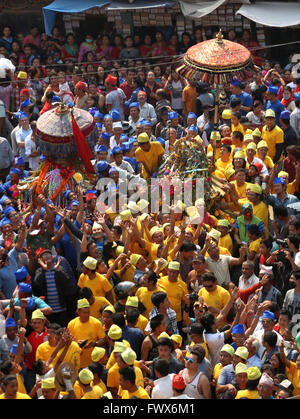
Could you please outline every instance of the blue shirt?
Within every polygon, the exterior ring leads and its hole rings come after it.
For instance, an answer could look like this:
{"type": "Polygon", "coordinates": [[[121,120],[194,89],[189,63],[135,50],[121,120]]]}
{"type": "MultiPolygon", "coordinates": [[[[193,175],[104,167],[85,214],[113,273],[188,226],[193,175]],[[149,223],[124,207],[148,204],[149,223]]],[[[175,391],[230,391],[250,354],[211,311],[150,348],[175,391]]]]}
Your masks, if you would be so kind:
{"type": "Polygon", "coordinates": [[[138,328],[134,328],[126,326],[125,325],[122,329],[122,339],[123,339],[127,340],[130,344],[132,349],[136,352],[137,358],[138,359],[140,359],[141,355],[141,349],[142,343],[145,338],[145,336],[143,332],[138,328]]]}
{"type": "Polygon", "coordinates": [[[59,297],[56,285],[55,276],[55,270],[56,269],[52,268],[51,271],[46,270],[45,275],[45,277],[47,289],[47,299],[49,304],[53,311],[53,313],[57,313],[65,310],[65,308],[60,305],[59,297]]]}
{"type": "Polygon", "coordinates": [[[9,299],[11,298],[14,291],[17,285],[16,279],[15,277],[15,273],[18,269],[17,259],[18,253],[14,246],[14,248],[8,253],[8,264],[1,268],[0,271],[0,288],[4,295],[9,299]]]}
{"type": "MultiPolygon", "coordinates": [[[[295,196],[288,193],[286,193],[286,198],[282,201],[278,198],[277,194],[272,194],[266,197],[266,203],[270,205],[274,208],[278,206],[283,206],[287,208],[289,216],[290,215],[295,215],[299,220],[300,214],[297,210],[290,208],[287,207],[287,205],[299,202],[298,198],[295,196]]],[[[276,221],[281,225],[282,225],[282,221],[281,223],[275,216],[276,221]]]]}
{"type": "Polygon", "coordinates": [[[285,108],[283,104],[277,99],[272,103],[269,101],[267,101],[266,109],[271,109],[275,112],[276,118],[276,124],[281,127],[280,120],[280,116],[281,112],[285,110],[285,108]]]}
{"type": "MultiPolygon", "coordinates": [[[[232,364],[230,364],[223,367],[219,376],[218,379],[217,383],[220,385],[224,385],[231,384],[233,381],[235,377],[235,370],[232,364]]],[[[224,394],[226,393],[221,393],[221,398],[224,398],[224,394]]]]}
{"type": "MultiPolygon", "coordinates": [[[[242,106],[244,106],[252,108],[253,104],[253,100],[251,96],[247,93],[243,91],[242,91],[240,95],[231,95],[230,100],[230,107],[233,98],[237,98],[241,99],[242,103],[242,106]]],[[[241,109],[239,112],[239,113],[244,116],[248,113],[247,112],[241,109]]]]}

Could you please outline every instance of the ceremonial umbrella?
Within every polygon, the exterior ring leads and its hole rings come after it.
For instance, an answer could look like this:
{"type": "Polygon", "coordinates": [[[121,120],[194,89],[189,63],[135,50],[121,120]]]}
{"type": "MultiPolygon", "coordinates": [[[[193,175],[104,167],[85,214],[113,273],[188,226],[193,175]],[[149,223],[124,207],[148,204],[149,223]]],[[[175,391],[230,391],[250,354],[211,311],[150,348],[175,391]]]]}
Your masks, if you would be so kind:
{"type": "MultiPolygon", "coordinates": [[[[255,69],[250,52],[247,48],[240,44],[224,39],[221,30],[220,30],[215,39],[204,41],[193,46],[188,49],[184,56],[180,58],[181,64],[177,67],[176,71],[188,80],[196,79],[216,86],[215,126],[215,132],[218,119],[218,112],[220,87],[234,79],[244,80],[248,78],[251,73],[255,69]]],[[[214,151],[216,138],[213,138],[213,145],[214,151]]]]}

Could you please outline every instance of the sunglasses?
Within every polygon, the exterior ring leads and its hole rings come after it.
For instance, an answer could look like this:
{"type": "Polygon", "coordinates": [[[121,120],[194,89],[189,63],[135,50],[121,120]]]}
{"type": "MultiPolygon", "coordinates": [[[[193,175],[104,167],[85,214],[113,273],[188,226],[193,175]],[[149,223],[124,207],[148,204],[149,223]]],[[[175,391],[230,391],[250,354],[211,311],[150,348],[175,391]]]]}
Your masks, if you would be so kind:
{"type": "Polygon", "coordinates": [[[191,363],[194,363],[194,360],[192,358],[188,357],[186,357],[185,360],[191,363]]]}

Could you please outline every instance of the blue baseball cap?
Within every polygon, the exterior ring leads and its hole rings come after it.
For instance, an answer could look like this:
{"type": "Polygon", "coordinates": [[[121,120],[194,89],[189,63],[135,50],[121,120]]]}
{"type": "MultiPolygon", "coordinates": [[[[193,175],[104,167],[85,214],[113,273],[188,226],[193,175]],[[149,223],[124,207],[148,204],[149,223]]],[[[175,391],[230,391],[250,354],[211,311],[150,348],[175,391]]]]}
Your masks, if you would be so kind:
{"type": "Polygon", "coordinates": [[[21,157],[16,157],[14,162],[16,166],[17,165],[24,165],[25,163],[23,158],[21,157]]]}
{"type": "Polygon", "coordinates": [[[287,110],[283,110],[285,111],[282,111],[280,115],[280,119],[290,119],[290,117],[291,113],[287,110]]]}
{"type": "Polygon", "coordinates": [[[20,175],[21,173],[21,171],[19,169],[12,167],[9,172],[10,174],[13,173],[11,174],[16,174],[20,175]]]}
{"type": "MultiPolygon", "coordinates": [[[[29,100],[31,99],[27,99],[21,103],[20,108],[21,110],[28,106],[33,105],[33,103],[29,100]]],[[[55,97],[57,96],[52,96],[55,97]]],[[[59,100],[60,102],[60,99],[59,100]]]]}
{"type": "Polygon", "coordinates": [[[70,205],[71,207],[74,206],[79,206],[79,201],[77,200],[72,200],[70,205]]]}
{"type": "Polygon", "coordinates": [[[238,86],[242,85],[241,84],[241,80],[238,79],[234,79],[231,81],[231,85],[238,86]]]}
{"type": "Polygon", "coordinates": [[[243,324],[235,324],[237,325],[233,326],[232,330],[232,334],[245,334],[245,328],[243,324]]]}
{"type": "Polygon", "coordinates": [[[113,109],[112,111],[111,109],[111,114],[113,121],[117,121],[121,119],[121,117],[120,113],[117,109],[113,109]]]}
{"type": "Polygon", "coordinates": [[[197,119],[197,117],[195,113],[191,112],[190,112],[187,117],[187,119],[197,119]]]}
{"type": "Polygon", "coordinates": [[[6,217],[12,212],[16,212],[15,208],[11,206],[9,206],[5,208],[3,212],[6,217]]]}
{"type": "Polygon", "coordinates": [[[66,199],[68,199],[69,194],[74,191],[70,190],[66,190],[63,194],[66,199]]]}
{"type": "Polygon", "coordinates": [[[132,148],[132,142],[131,144],[128,140],[128,142],[123,142],[121,145],[121,149],[124,151],[130,151],[132,148]]]}
{"type": "Polygon", "coordinates": [[[15,277],[17,282],[19,282],[27,278],[28,273],[27,269],[23,266],[15,272],[15,277]]]}
{"type": "Polygon", "coordinates": [[[144,120],[141,122],[142,126],[152,126],[152,125],[151,121],[145,120],[144,120]]]}
{"type": "Polygon", "coordinates": [[[104,145],[100,145],[98,143],[95,147],[95,152],[108,152],[108,147],[104,145]]]}
{"type": "Polygon", "coordinates": [[[266,310],[260,318],[260,320],[264,319],[268,319],[275,320],[275,316],[274,313],[268,310],[266,310]]]}
{"type": "Polygon", "coordinates": [[[10,220],[8,218],[4,217],[1,221],[0,224],[0,228],[1,228],[8,224],[11,224],[10,220]]]}
{"type": "Polygon", "coordinates": [[[122,134],[120,137],[120,140],[123,140],[128,141],[129,139],[129,138],[126,134],[122,134]]]}
{"type": "Polygon", "coordinates": [[[157,137],[156,140],[156,142],[158,142],[164,146],[165,146],[165,140],[161,137],[157,137]]]}
{"type": "Polygon", "coordinates": [[[111,135],[105,132],[102,132],[100,136],[100,138],[104,139],[105,140],[109,141],[111,136],[109,136],[111,135]]]}
{"type": "Polygon", "coordinates": [[[12,318],[7,318],[7,320],[5,322],[5,328],[11,327],[15,327],[17,326],[16,321],[12,318]]]}
{"type": "Polygon", "coordinates": [[[110,114],[106,114],[103,119],[105,120],[106,119],[112,119],[112,116],[110,114]]]}
{"type": "Polygon", "coordinates": [[[103,123],[97,122],[96,124],[97,128],[100,128],[101,129],[103,125],[101,124],[103,123]]]}
{"type": "Polygon", "coordinates": [[[25,308],[28,311],[32,311],[36,309],[36,305],[35,301],[33,297],[29,297],[27,301],[27,304],[25,308]]]}
{"type": "Polygon", "coordinates": [[[93,118],[96,118],[103,119],[103,115],[100,111],[96,110],[93,116],[95,117],[93,118]]]}
{"type": "Polygon", "coordinates": [[[88,112],[93,116],[94,116],[95,112],[99,111],[98,110],[98,108],[96,107],[93,107],[89,108],[88,112]]]}
{"type": "Polygon", "coordinates": [[[30,284],[24,282],[20,282],[19,285],[19,292],[26,293],[30,293],[32,292],[32,288],[30,284]]]}
{"type": "Polygon", "coordinates": [[[5,201],[10,199],[8,196],[4,195],[3,195],[0,200],[0,202],[1,206],[5,201]]]}
{"type": "Polygon", "coordinates": [[[27,113],[25,112],[20,112],[18,115],[18,120],[20,120],[24,118],[28,118],[29,117],[27,113]]]}
{"type": "Polygon", "coordinates": [[[170,112],[168,112],[168,119],[170,120],[178,118],[178,113],[174,111],[170,112]]]}
{"type": "Polygon", "coordinates": [[[97,170],[100,172],[105,171],[108,167],[109,166],[107,162],[103,160],[100,160],[97,164],[97,170]]]}
{"type": "Polygon", "coordinates": [[[61,101],[60,97],[58,96],[53,96],[52,101],[51,99],[51,103],[60,103],[61,101]]]}
{"type": "Polygon", "coordinates": [[[285,183],[284,179],[280,177],[276,177],[275,179],[274,177],[273,184],[273,185],[278,184],[279,184],[285,185],[285,183]]]}
{"type": "Polygon", "coordinates": [[[121,154],[122,152],[122,148],[118,146],[115,146],[111,151],[111,155],[117,154],[121,154]]]}
{"type": "Polygon", "coordinates": [[[139,108],[139,102],[133,102],[129,105],[129,109],[130,108],[134,107],[139,108]]]}
{"type": "Polygon", "coordinates": [[[278,93],[278,87],[274,86],[269,86],[267,90],[269,93],[277,95],[278,93]]]}
{"type": "Polygon", "coordinates": [[[198,132],[198,129],[197,128],[193,123],[188,129],[189,132],[198,132]]]}

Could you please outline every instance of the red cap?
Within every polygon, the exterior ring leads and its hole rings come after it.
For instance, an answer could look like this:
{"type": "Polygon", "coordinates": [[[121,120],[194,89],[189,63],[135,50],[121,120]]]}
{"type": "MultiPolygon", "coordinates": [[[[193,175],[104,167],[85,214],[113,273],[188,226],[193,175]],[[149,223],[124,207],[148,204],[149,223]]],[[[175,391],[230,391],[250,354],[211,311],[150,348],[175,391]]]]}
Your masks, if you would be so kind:
{"type": "Polygon", "coordinates": [[[36,259],[38,259],[42,254],[46,252],[50,252],[50,253],[52,252],[48,249],[42,248],[38,248],[35,253],[36,259]]]}
{"type": "Polygon", "coordinates": [[[260,173],[263,167],[263,164],[259,162],[255,162],[257,163],[254,163],[255,168],[256,167],[259,172],[260,173]]]}
{"type": "Polygon", "coordinates": [[[172,387],[176,390],[184,390],[186,386],[184,379],[181,375],[177,374],[176,373],[173,377],[172,382],[172,387]]]}
{"type": "Polygon", "coordinates": [[[117,77],[113,76],[110,74],[106,77],[105,82],[106,82],[111,85],[114,86],[117,84],[117,77]]]}
{"type": "Polygon", "coordinates": [[[83,81],[79,81],[75,86],[75,88],[82,89],[80,90],[86,91],[87,87],[87,84],[84,82],[83,81]]]}
{"type": "Polygon", "coordinates": [[[92,199],[97,199],[97,196],[96,195],[92,193],[88,193],[86,196],[86,202],[88,202],[92,199]]]}
{"type": "Polygon", "coordinates": [[[20,94],[21,95],[25,95],[30,96],[30,90],[28,89],[21,89],[20,94]]]}
{"type": "Polygon", "coordinates": [[[25,59],[21,58],[19,59],[19,63],[22,63],[27,64],[27,61],[25,59]]]}
{"type": "Polygon", "coordinates": [[[232,145],[232,141],[231,137],[225,137],[221,140],[221,144],[225,144],[232,145]]]}

